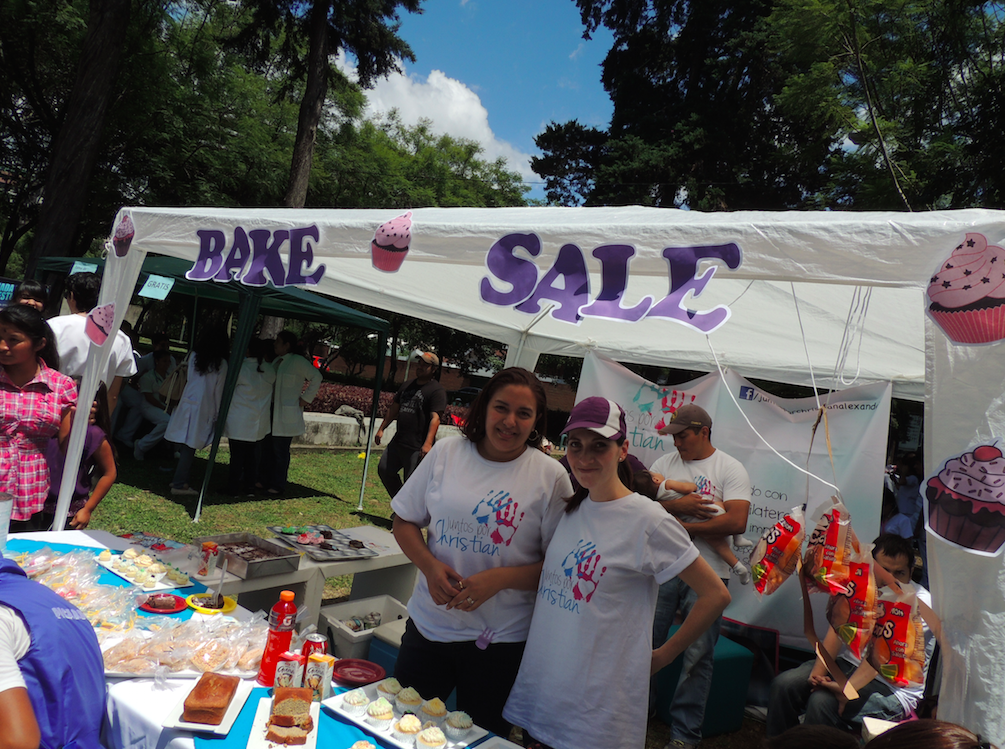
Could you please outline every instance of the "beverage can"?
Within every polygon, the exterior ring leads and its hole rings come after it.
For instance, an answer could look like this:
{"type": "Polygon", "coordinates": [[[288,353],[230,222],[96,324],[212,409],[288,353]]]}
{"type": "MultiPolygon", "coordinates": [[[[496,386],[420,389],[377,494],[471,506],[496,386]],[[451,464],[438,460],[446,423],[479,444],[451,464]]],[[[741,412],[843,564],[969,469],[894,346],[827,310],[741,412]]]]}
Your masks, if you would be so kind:
{"type": "Polygon", "coordinates": [[[318,633],[312,633],[307,636],[303,645],[301,653],[306,657],[315,653],[328,654],[328,641],[326,637],[318,633]]]}

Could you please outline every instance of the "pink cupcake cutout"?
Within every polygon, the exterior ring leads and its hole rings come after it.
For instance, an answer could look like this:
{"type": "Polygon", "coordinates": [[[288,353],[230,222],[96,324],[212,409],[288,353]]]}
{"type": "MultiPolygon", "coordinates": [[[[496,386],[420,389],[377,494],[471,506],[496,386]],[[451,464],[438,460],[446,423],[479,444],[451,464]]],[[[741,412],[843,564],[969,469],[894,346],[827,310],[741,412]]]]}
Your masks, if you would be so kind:
{"type": "Polygon", "coordinates": [[[113,237],[113,246],[117,257],[124,257],[128,253],[135,231],[134,226],[129,215],[125,215],[116,228],[113,237]]]}
{"type": "Polygon", "coordinates": [[[954,249],[951,255],[931,278],[927,293],[931,303],[928,308],[929,315],[953,342],[963,344],[985,344],[1005,339],[1005,249],[988,243],[984,234],[968,233],[963,242],[954,249]]]}
{"type": "Polygon", "coordinates": [[[933,532],[946,540],[972,550],[992,554],[997,553],[1005,543],[1005,458],[998,444],[981,444],[970,451],[947,460],[939,472],[928,480],[925,492],[928,503],[928,526],[933,532]]]}
{"type": "Polygon", "coordinates": [[[371,244],[371,254],[373,267],[384,272],[396,272],[402,264],[409,250],[411,238],[411,213],[410,211],[378,226],[371,244]]]}
{"type": "Polygon", "coordinates": [[[96,307],[89,312],[86,318],[85,327],[85,333],[92,342],[99,346],[103,345],[107,339],[113,325],[115,311],[114,302],[103,306],[96,307]]]}

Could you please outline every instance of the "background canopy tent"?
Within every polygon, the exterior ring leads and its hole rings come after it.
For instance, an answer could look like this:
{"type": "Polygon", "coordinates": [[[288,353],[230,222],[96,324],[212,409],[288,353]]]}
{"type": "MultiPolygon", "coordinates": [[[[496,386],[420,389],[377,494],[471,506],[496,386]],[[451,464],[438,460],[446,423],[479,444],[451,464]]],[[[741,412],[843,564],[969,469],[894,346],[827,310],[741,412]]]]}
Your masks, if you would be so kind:
{"type": "MultiPolygon", "coordinates": [[[[286,318],[373,330],[380,338],[376,362],[373,402],[370,420],[370,434],[376,418],[389,325],[387,321],[350,308],[313,292],[293,287],[278,288],[271,284],[253,289],[237,282],[211,283],[187,280],[185,274],[192,264],[182,259],[160,256],[148,256],[142,263],[139,281],[135,286],[137,292],[150,274],[172,279],[174,283],[170,292],[222,303],[234,307],[237,325],[232,341],[228,371],[207,468],[200,493],[194,520],[199,520],[203,500],[212,472],[240,368],[259,313],[286,318]]],[[[68,273],[78,258],[46,258],[39,262],[37,275],[52,272],[68,273]]],[[[360,502],[371,450],[368,444],[360,495],[360,502]]],[[[103,259],[86,259],[101,271],[106,263],[103,259]]],[[[193,331],[197,321],[192,319],[193,331]]]]}

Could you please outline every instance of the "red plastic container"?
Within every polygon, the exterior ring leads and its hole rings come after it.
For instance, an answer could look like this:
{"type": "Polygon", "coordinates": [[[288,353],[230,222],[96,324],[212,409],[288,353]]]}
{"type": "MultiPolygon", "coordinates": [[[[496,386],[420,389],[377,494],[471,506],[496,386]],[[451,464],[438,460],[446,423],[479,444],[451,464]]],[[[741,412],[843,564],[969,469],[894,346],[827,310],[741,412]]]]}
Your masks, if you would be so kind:
{"type": "Polygon", "coordinates": [[[269,633],[263,657],[257,679],[258,683],[264,686],[273,686],[275,675],[276,665],[281,655],[289,650],[294,629],[297,612],[297,608],[294,602],[295,594],[291,591],[282,591],[278,602],[272,607],[269,618],[269,633]]]}

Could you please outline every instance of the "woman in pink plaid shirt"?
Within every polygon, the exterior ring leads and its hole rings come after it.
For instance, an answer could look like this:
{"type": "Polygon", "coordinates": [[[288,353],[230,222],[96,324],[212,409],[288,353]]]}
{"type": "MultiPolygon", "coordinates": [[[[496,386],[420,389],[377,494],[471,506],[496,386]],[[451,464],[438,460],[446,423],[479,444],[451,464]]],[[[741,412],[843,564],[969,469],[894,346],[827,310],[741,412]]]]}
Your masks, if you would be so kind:
{"type": "Polygon", "coordinates": [[[52,331],[38,312],[28,306],[16,304],[0,310],[0,492],[13,495],[11,531],[37,530],[50,482],[49,471],[45,458],[46,442],[57,433],[64,438],[68,434],[72,407],[77,403],[77,388],[73,380],[57,371],[58,356],[52,331]]]}

